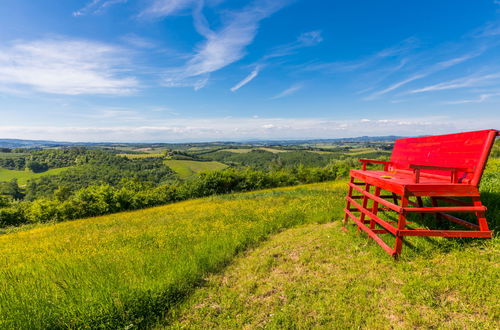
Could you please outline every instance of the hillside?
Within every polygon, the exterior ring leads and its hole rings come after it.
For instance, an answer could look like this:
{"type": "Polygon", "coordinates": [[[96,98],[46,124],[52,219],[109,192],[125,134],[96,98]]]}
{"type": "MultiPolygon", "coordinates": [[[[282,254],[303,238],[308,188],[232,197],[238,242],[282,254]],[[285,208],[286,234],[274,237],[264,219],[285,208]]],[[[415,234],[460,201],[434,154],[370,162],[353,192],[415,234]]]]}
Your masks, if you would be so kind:
{"type": "Polygon", "coordinates": [[[68,222],[15,228],[0,238],[0,327],[13,328],[55,328],[78,327],[121,327],[132,324],[143,326],[152,322],[177,302],[183,300],[210,273],[221,269],[230,262],[235,255],[278,231],[303,223],[323,223],[340,218],[344,184],[340,183],[325,183],[240,194],[226,195],[178,203],[160,207],[68,222]]]}
{"type": "Polygon", "coordinates": [[[354,328],[381,329],[395,328],[406,329],[416,328],[497,329],[500,324],[498,293],[500,289],[498,259],[500,251],[498,241],[456,246],[450,249],[438,243],[434,249],[407,257],[402,262],[394,262],[375,244],[353,231],[347,235],[341,230],[339,221],[327,224],[301,226],[278,234],[235,260],[223,273],[209,276],[203,287],[197,290],[181,307],[174,310],[157,328],[174,328],[229,329],[240,328],[301,329],[320,328],[331,329],[354,328]]]}
{"type": "MultiPolygon", "coordinates": [[[[0,240],[0,328],[137,327],[166,326],[211,327],[270,326],[304,327],[315,326],[334,327],[339,325],[384,327],[388,322],[400,327],[428,325],[444,320],[454,327],[498,324],[499,305],[496,296],[500,274],[498,263],[499,240],[456,240],[410,237],[399,262],[394,262],[375,244],[353,230],[346,234],[339,227],[345,195],[345,182],[323,183],[211,197],[147,209],[61,223],[19,227],[6,230],[0,240]],[[297,225],[266,242],[270,236],[297,225]],[[328,223],[334,221],[326,226],[302,225],[328,223]]],[[[495,206],[491,208],[495,219],[495,206]]]]}

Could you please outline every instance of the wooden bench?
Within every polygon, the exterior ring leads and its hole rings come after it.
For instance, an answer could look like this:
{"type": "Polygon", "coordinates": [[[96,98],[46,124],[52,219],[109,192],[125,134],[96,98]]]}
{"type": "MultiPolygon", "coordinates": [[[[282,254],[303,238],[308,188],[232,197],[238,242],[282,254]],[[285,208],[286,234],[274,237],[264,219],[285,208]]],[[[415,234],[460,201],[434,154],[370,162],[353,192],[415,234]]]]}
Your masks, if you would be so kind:
{"type": "Polygon", "coordinates": [[[344,222],[344,231],[349,218],[353,220],[359,229],[363,230],[372,238],[388,253],[396,258],[400,255],[404,236],[476,237],[491,238],[493,232],[489,230],[485,214],[486,208],[481,202],[478,186],[491,149],[496,137],[500,132],[496,130],[483,130],[470,132],[444,135],[400,139],[396,140],[390,161],[360,159],[362,170],[350,170],[350,178],[344,222]],[[432,213],[440,221],[447,220],[463,226],[465,230],[445,230],[411,229],[407,228],[407,215],[411,213],[432,213]],[[384,220],[377,215],[379,210],[394,211],[397,215],[397,221],[384,220]],[[448,213],[474,213],[478,223],[471,223],[448,213]],[[381,239],[380,234],[391,234],[395,236],[395,246],[391,247],[381,239]],[[383,170],[366,170],[369,163],[383,165],[383,170]],[[425,206],[421,197],[429,197],[432,206],[425,206]],[[455,197],[468,197],[458,199],[455,197]]]}

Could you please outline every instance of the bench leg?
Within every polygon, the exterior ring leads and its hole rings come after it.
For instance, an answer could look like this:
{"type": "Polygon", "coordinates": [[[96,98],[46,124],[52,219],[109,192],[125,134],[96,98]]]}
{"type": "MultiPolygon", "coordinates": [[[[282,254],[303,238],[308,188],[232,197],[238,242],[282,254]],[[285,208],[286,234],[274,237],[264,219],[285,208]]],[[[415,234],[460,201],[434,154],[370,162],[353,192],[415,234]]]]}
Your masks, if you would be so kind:
{"type": "MultiPolygon", "coordinates": [[[[372,213],[375,215],[377,215],[378,211],[378,201],[377,203],[374,199],[372,207],[372,213]]],[[[375,189],[374,195],[378,197],[380,196],[381,188],[377,187],[375,189]]],[[[370,221],[370,227],[371,229],[375,229],[375,225],[376,223],[372,218],[370,221]]]]}
{"type": "Polygon", "coordinates": [[[395,205],[398,205],[398,197],[396,193],[392,193],[393,201],[395,205]]]}
{"type": "MultiPolygon", "coordinates": [[[[364,211],[367,207],[369,198],[365,195],[363,195],[362,207],[364,211]]],[[[363,210],[360,215],[360,221],[361,223],[365,223],[365,214],[363,210]]],[[[366,183],[364,189],[366,192],[370,192],[371,185],[366,183]]],[[[358,225],[358,230],[362,230],[361,229],[358,225]]]]}
{"type": "MultiPolygon", "coordinates": [[[[349,216],[346,212],[344,217],[343,224],[343,228],[345,231],[349,216]]],[[[348,197],[352,197],[353,188],[350,186],[349,185],[348,193],[348,197]]],[[[349,210],[351,205],[350,206],[350,201],[348,200],[346,205],[346,209],[349,210]]],[[[351,177],[350,179],[350,183],[354,183],[354,177],[351,177]]]]}
{"type": "MultiPolygon", "coordinates": [[[[422,208],[424,206],[423,203],[422,197],[418,196],[417,197],[417,202],[418,206],[422,208]]],[[[420,219],[424,221],[425,213],[420,213],[420,219]]]]}
{"type": "MultiPolygon", "coordinates": [[[[395,245],[393,253],[393,257],[397,259],[401,253],[403,241],[403,236],[398,235],[397,233],[396,238],[395,245]]],[[[406,225],[406,217],[403,212],[401,212],[398,217],[398,230],[401,230],[405,229],[406,225]]],[[[408,197],[404,195],[401,198],[401,207],[404,207],[403,208],[408,206],[408,197]]]]}
{"type": "MultiPolygon", "coordinates": [[[[476,216],[478,220],[479,230],[482,231],[487,231],[489,230],[487,221],[484,210],[479,212],[475,212],[476,216]]],[[[473,205],[476,206],[483,206],[483,205],[479,197],[472,197],[473,205]]]]}

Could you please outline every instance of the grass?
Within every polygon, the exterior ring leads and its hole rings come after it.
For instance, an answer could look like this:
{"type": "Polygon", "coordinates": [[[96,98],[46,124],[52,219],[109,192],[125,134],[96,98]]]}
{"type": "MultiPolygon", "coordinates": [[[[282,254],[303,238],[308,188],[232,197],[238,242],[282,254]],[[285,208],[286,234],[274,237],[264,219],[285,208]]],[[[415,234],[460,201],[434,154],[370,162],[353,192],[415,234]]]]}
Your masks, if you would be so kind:
{"type": "Polygon", "coordinates": [[[266,147],[261,147],[257,148],[235,148],[223,149],[219,151],[224,151],[236,153],[248,153],[254,150],[260,150],[267,151],[273,153],[277,153],[288,152],[288,150],[284,150],[266,147]]]}
{"type": "Polygon", "coordinates": [[[340,218],[344,183],[326,183],[313,185],[222,196],[190,201],[144,210],[42,226],[29,230],[0,235],[0,328],[26,328],[97,327],[123,327],[131,324],[143,326],[168,310],[174,303],[183,299],[211,272],[219,270],[237,254],[282,229],[309,222],[325,222],[340,218]]]}
{"type": "Polygon", "coordinates": [[[47,171],[40,173],[34,173],[30,171],[25,171],[11,170],[3,168],[0,168],[0,181],[9,181],[13,179],[17,179],[18,184],[22,185],[26,184],[28,180],[37,178],[48,175],[54,175],[59,174],[64,171],[69,169],[73,167],[65,167],[61,168],[51,169],[47,171]]]}
{"type": "MultiPolygon", "coordinates": [[[[339,222],[321,225],[343,217],[345,182],[324,183],[211,197],[142,210],[55,224],[45,224],[9,231],[0,236],[0,328],[129,328],[133,327],[246,328],[262,327],[273,328],[413,328],[417,327],[458,328],[498,328],[500,311],[498,296],[500,289],[500,238],[487,240],[408,237],[400,260],[396,263],[375,243],[352,228],[348,234],[341,231],[339,222]]],[[[491,162],[489,168],[495,176],[485,185],[489,193],[486,197],[491,218],[495,223],[500,216],[499,184],[487,185],[497,177],[499,162],[491,162]]]]}
{"type": "Polygon", "coordinates": [[[205,162],[203,161],[181,160],[166,160],[165,164],[178,174],[182,178],[186,178],[200,172],[207,171],[221,170],[228,166],[220,162],[212,161],[205,162]]]}
{"type": "Polygon", "coordinates": [[[204,286],[196,291],[185,303],[171,311],[168,319],[157,327],[212,329],[258,328],[281,329],[301,329],[320,328],[331,329],[354,328],[381,329],[398,328],[403,329],[422,328],[483,329],[498,329],[500,309],[498,295],[500,291],[499,248],[498,240],[454,249],[448,253],[442,252],[407,256],[398,262],[394,262],[372,241],[352,230],[347,234],[341,231],[339,222],[321,225],[307,225],[285,231],[273,237],[258,247],[240,256],[222,273],[209,276],[204,286]]]}
{"type": "Polygon", "coordinates": [[[117,155],[119,156],[125,157],[131,159],[152,158],[155,158],[164,157],[164,154],[157,154],[159,153],[153,154],[133,154],[122,153],[117,155]]]}

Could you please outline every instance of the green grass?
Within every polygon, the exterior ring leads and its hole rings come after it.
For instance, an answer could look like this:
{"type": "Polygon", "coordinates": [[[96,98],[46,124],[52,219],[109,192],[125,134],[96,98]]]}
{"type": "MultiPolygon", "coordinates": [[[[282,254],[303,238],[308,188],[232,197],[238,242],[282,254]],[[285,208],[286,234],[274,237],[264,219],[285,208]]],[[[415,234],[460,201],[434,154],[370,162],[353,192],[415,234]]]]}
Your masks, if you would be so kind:
{"type": "Polygon", "coordinates": [[[393,262],[375,243],[353,229],[347,234],[341,231],[340,222],[323,225],[307,225],[288,230],[273,237],[268,241],[239,257],[222,273],[209,276],[204,286],[198,290],[182,305],[172,310],[167,320],[157,327],[212,329],[268,328],[273,329],[309,329],[313,328],[336,329],[356,328],[377,329],[397,328],[402,329],[430,328],[465,329],[498,329],[500,308],[498,297],[500,291],[499,246],[498,240],[458,247],[446,254],[437,247],[440,252],[408,255],[398,262],[393,262]]]}
{"type": "Polygon", "coordinates": [[[0,168],[0,181],[9,181],[13,179],[17,179],[18,184],[22,185],[26,184],[28,180],[37,178],[48,175],[54,175],[59,174],[64,171],[69,169],[73,167],[67,167],[61,168],[51,169],[47,171],[40,173],[34,173],[30,171],[25,171],[11,170],[3,168],[0,168]]]}
{"type": "Polygon", "coordinates": [[[219,162],[213,161],[204,162],[204,161],[179,160],[166,160],[165,164],[178,174],[182,178],[186,178],[200,172],[207,171],[221,170],[222,169],[227,168],[227,165],[219,162]]]}
{"type": "Polygon", "coordinates": [[[0,328],[42,328],[91,327],[123,327],[129,325],[144,326],[164,313],[177,302],[182,301],[209,273],[219,270],[230,262],[235,255],[280,230],[303,223],[324,222],[340,218],[345,183],[326,183],[222,196],[190,201],[138,211],[42,226],[26,231],[18,231],[0,236],[0,328]]]}
{"type": "Polygon", "coordinates": [[[284,150],[266,147],[260,147],[256,148],[233,148],[223,149],[219,151],[224,151],[236,153],[248,153],[254,150],[260,150],[267,151],[273,153],[278,153],[287,152],[287,150],[284,150]]]}
{"type": "MultiPolygon", "coordinates": [[[[339,221],[343,216],[346,182],[324,183],[211,197],[142,210],[55,224],[38,225],[5,232],[0,238],[0,328],[121,328],[141,327],[234,328],[360,328],[498,328],[500,311],[498,296],[500,289],[500,237],[489,240],[408,237],[399,262],[393,261],[379,246],[351,226],[350,233],[341,232],[339,221]],[[327,226],[302,224],[323,224],[332,221],[327,226]]],[[[500,216],[499,161],[489,163],[489,176],[484,187],[490,220],[497,223],[500,216]]]]}
{"type": "Polygon", "coordinates": [[[162,157],[165,155],[163,154],[156,153],[140,154],[133,154],[122,153],[117,155],[119,156],[125,157],[131,159],[152,158],[157,158],[162,157]]]}

